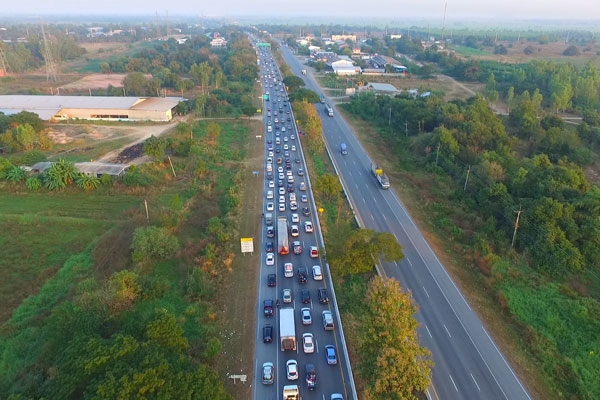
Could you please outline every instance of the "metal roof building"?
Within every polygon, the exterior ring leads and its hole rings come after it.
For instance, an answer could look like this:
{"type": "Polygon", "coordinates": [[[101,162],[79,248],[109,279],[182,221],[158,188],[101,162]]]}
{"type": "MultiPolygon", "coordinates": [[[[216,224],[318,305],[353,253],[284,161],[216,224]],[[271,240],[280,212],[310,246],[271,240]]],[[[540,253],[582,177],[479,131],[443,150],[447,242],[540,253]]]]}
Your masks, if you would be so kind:
{"type": "MultiPolygon", "coordinates": [[[[90,176],[100,176],[104,175],[117,176],[121,176],[131,166],[126,164],[118,164],[95,162],[79,162],[74,164],[75,168],[80,172],[90,176]]],[[[52,166],[53,162],[39,162],[30,167],[26,167],[27,170],[35,172],[43,172],[52,166]]]]}
{"type": "Polygon", "coordinates": [[[105,120],[142,121],[148,120],[155,121],[170,121],[172,117],[172,109],[181,101],[186,100],[181,98],[162,97],[153,97],[149,98],[137,97],[93,96],[50,96],[28,95],[0,95],[0,111],[6,114],[13,114],[23,111],[35,112],[42,120],[65,120],[72,119],[105,120]]]}
{"type": "Polygon", "coordinates": [[[397,88],[390,84],[386,83],[385,83],[368,82],[366,86],[367,90],[371,90],[379,94],[399,94],[400,92],[397,88]]]}

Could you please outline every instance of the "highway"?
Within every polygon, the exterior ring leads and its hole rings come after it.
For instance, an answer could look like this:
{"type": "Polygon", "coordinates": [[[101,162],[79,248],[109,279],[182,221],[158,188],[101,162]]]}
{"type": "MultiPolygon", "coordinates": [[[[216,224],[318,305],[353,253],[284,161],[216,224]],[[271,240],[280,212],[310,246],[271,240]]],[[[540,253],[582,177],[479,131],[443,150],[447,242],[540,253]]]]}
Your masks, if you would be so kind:
{"type": "Polygon", "coordinates": [[[321,253],[323,246],[319,225],[315,213],[315,207],[306,166],[291,107],[286,101],[287,93],[282,85],[280,73],[268,49],[258,47],[263,93],[269,95],[269,100],[263,101],[265,163],[262,170],[263,212],[262,232],[259,242],[261,256],[256,314],[257,322],[255,345],[255,376],[253,384],[253,399],[258,400],[282,400],[283,385],[298,385],[303,400],[330,400],[332,393],[342,394],[344,399],[352,399],[352,388],[347,355],[340,330],[338,315],[328,267],[321,257],[314,258],[310,256],[310,246],[316,246],[321,253]],[[297,350],[281,351],[279,332],[279,311],[284,308],[294,308],[297,350]],[[283,233],[289,238],[290,247],[289,254],[278,254],[278,240],[277,217],[285,217],[290,228],[292,223],[292,214],[298,214],[299,237],[293,237],[287,232],[283,233]],[[314,364],[317,375],[317,385],[315,390],[309,391],[305,379],[305,366],[310,363],[314,364]],[[273,385],[262,383],[264,362],[273,362],[275,373],[273,385]],[[287,380],[286,362],[291,359],[298,361],[298,380],[287,380]],[[314,337],[314,353],[305,354],[302,339],[303,333],[312,333],[314,337]],[[324,330],[322,315],[323,310],[332,311],[335,327],[333,331],[324,330]],[[334,365],[328,365],[325,350],[326,345],[334,345],[338,362],[334,365]],[[307,306],[311,310],[312,324],[303,326],[300,309],[307,306]],[[273,343],[263,343],[263,328],[267,325],[273,326],[273,343]],[[272,300],[274,316],[268,318],[263,315],[264,300],[272,300]],[[273,244],[274,265],[266,265],[266,248],[269,243],[273,244]],[[290,169],[295,180],[291,185],[293,192],[288,191],[286,158],[290,159],[290,169]],[[326,288],[329,299],[329,304],[320,304],[318,296],[318,288],[326,288]],[[267,214],[273,215],[274,237],[267,237],[267,214]],[[323,273],[323,280],[315,280],[312,273],[312,265],[319,265],[323,273]],[[293,277],[284,277],[284,263],[293,263],[293,277]],[[283,289],[291,289],[293,297],[291,303],[283,303],[283,289]],[[300,266],[307,271],[307,283],[299,283],[298,272],[300,266]],[[309,291],[311,302],[304,305],[301,300],[301,292],[304,288],[309,291]],[[292,243],[296,240],[300,241],[303,251],[299,254],[294,254],[292,243]],[[291,211],[291,193],[296,195],[298,210],[291,211]],[[269,274],[275,274],[276,286],[266,286],[269,274]],[[311,222],[315,232],[306,232],[304,226],[306,220],[311,222]],[[272,158],[272,178],[266,169],[272,158]],[[283,190],[284,202],[280,201],[280,184],[283,190]],[[308,207],[310,215],[303,214],[303,207],[308,207]],[[279,210],[280,203],[286,204],[284,212],[279,210]],[[273,192],[273,198],[266,198],[269,191],[273,192]],[[278,167],[282,167],[283,176],[279,176],[278,167]],[[279,308],[274,304],[277,299],[281,302],[279,308]],[[268,208],[270,202],[275,209],[268,208]],[[301,176],[299,169],[305,171],[301,176]],[[300,186],[306,184],[305,190],[300,186]]]}
{"type": "MultiPolygon", "coordinates": [[[[422,344],[430,349],[435,365],[432,376],[433,383],[427,394],[430,399],[508,399],[531,399],[530,395],[452,280],[394,192],[394,182],[391,181],[392,190],[381,190],[370,170],[371,160],[347,123],[334,109],[334,117],[326,116],[323,104],[316,104],[323,123],[324,137],[357,218],[364,228],[393,233],[403,248],[405,257],[400,263],[383,263],[381,273],[398,280],[402,286],[412,291],[412,295],[419,306],[417,318],[420,323],[419,336],[422,344]],[[340,144],[346,143],[348,155],[341,155],[340,144]]],[[[311,69],[301,64],[286,46],[282,46],[283,57],[294,73],[305,81],[306,87],[325,97],[329,104],[333,105],[321,89],[310,72],[305,77],[301,73],[302,69],[311,69]]]]}

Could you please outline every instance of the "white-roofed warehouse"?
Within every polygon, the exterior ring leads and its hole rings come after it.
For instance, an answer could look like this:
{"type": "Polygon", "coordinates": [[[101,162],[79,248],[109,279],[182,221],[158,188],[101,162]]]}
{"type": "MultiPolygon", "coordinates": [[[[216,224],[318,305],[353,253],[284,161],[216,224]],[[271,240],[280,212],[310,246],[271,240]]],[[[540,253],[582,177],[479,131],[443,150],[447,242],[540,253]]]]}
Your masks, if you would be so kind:
{"type": "Polygon", "coordinates": [[[42,120],[61,120],[74,119],[97,120],[149,121],[170,121],[172,117],[172,111],[183,98],[153,97],[149,98],[137,97],[95,96],[51,96],[29,95],[0,95],[0,112],[7,114],[13,114],[23,111],[35,112],[42,120]]]}

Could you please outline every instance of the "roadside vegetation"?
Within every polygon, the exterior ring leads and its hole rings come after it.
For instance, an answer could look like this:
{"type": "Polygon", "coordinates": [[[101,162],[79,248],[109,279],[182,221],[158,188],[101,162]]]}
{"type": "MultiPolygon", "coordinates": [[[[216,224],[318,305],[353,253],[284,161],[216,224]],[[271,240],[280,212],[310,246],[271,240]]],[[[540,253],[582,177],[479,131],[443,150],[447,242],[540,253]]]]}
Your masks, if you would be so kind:
{"type": "Polygon", "coordinates": [[[245,159],[245,145],[251,136],[246,122],[236,121],[223,123],[195,122],[165,139],[150,140],[147,152],[155,156],[155,161],[130,170],[122,179],[107,182],[89,193],[71,183],[54,192],[44,186],[33,192],[9,180],[0,182],[3,206],[0,212],[1,239],[9,252],[0,262],[0,271],[10,271],[0,294],[5,299],[0,337],[0,391],[12,398],[111,398],[147,396],[151,397],[231,399],[224,389],[223,379],[215,369],[223,346],[217,295],[233,264],[236,227],[241,205],[239,164],[245,159]],[[176,175],[172,170],[162,151],[169,152],[176,175]],[[14,300],[14,293],[20,293],[20,299],[14,300]],[[149,211],[146,219],[145,201],[149,211]]]}
{"type": "Polygon", "coordinates": [[[388,262],[401,260],[403,256],[401,248],[392,234],[358,228],[348,202],[344,197],[341,184],[333,169],[323,143],[321,122],[314,105],[304,102],[293,103],[295,115],[299,122],[299,128],[306,134],[301,138],[306,149],[307,164],[313,183],[316,207],[323,210],[319,216],[327,251],[326,256],[336,288],[336,295],[344,326],[344,330],[360,399],[383,399],[395,398],[414,399],[429,386],[432,365],[429,352],[419,345],[416,331],[417,323],[414,317],[418,308],[407,292],[402,289],[396,281],[375,275],[374,263],[380,259],[388,262]]]}
{"type": "Polygon", "coordinates": [[[589,126],[582,124],[575,130],[566,128],[562,119],[542,111],[543,95],[537,89],[531,96],[527,91],[513,100],[509,118],[501,119],[494,114],[487,101],[480,97],[446,103],[434,96],[424,99],[357,94],[343,109],[372,125],[380,146],[386,147],[393,185],[399,184],[401,197],[411,193],[421,199],[415,212],[424,220],[457,264],[447,266],[474,292],[470,293],[478,299],[494,296],[486,305],[495,308],[509,324],[514,341],[528,356],[544,382],[542,392],[555,398],[575,398],[592,399],[600,396],[600,367],[594,350],[600,343],[594,333],[600,325],[598,265],[599,235],[598,188],[588,182],[581,168],[597,157],[598,144],[589,126]],[[512,241],[519,210],[519,223],[513,247],[512,241]]]}

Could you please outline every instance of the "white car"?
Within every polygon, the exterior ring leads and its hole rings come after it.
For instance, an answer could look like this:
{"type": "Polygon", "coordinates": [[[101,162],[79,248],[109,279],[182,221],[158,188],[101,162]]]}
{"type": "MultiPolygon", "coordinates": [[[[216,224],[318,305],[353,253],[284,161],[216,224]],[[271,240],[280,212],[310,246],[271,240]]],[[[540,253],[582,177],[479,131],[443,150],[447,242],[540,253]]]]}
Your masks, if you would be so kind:
{"type": "Polygon", "coordinates": [[[274,188],[275,185],[273,180],[272,180],[270,181],[269,182],[268,187],[270,188],[274,188]]]}
{"type": "Polygon", "coordinates": [[[293,264],[291,263],[285,263],[284,266],[284,276],[287,278],[293,277],[293,264]]]}
{"type": "Polygon", "coordinates": [[[266,265],[270,266],[274,265],[274,253],[267,253],[266,256],[266,265]]]}
{"type": "MultiPolygon", "coordinates": [[[[281,131],[284,132],[285,132],[286,128],[285,130],[285,127],[282,126],[281,131]]],[[[287,137],[286,140],[284,141],[287,141],[287,137]]]]}
{"type": "Polygon", "coordinates": [[[266,198],[270,200],[272,200],[274,197],[274,192],[272,190],[268,190],[270,191],[267,191],[267,195],[266,198]]]}
{"type": "Polygon", "coordinates": [[[306,234],[307,233],[312,233],[313,231],[313,226],[311,221],[305,221],[304,226],[306,234]]]}
{"type": "Polygon", "coordinates": [[[299,223],[299,215],[297,213],[293,213],[291,217],[291,219],[292,223],[299,223]]]}
{"type": "Polygon", "coordinates": [[[311,325],[312,323],[311,310],[309,307],[305,307],[301,309],[302,324],[305,325],[311,325]]]}
{"type": "Polygon", "coordinates": [[[274,152],[273,151],[269,151],[268,153],[268,157],[274,157],[274,152]]]}
{"type": "Polygon", "coordinates": [[[292,302],[292,293],[291,289],[285,289],[283,290],[282,299],[283,303],[288,303],[288,304],[292,302]]]}
{"type": "Polygon", "coordinates": [[[283,166],[279,166],[278,169],[278,173],[283,173],[284,171],[283,166]]]}
{"type": "Polygon", "coordinates": [[[320,280],[324,279],[323,278],[320,265],[314,265],[312,268],[313,278],[315,281],[320,280]]]}
{"type": "Polygon", "coordinates": [[[314,353],[315,348],[314,341],[314,337],[312,333],[305,333],[302,335],[303,341],[303,350],[305,354],[309,354],[314,353]]]}
{"type": "Polygon", "coordinates": [[[298,200],[296,198],[296,194],[293,192],[292,191],[289,195],[289,196],[290,201],[294,201],[298,200]]]}
{"type": "MultiPolygon", "coordinates": [[[[279,173],[278,175],[278,179],[280,180],[284,180],[285,179],[285,175],[283,173],[279,173]]],[[[306,190],[305,188],[304,190],[306,190]]],[[[301,189],[302,191],[302,188],[301,189]]]]}
{"type": "Polygon", "coordinates": [[[287,182],[290,183],[294,183],[295,181],[293,174],[292,176],[288,176],[287,178],[287,182]]]}
{"type": "Polygon", "coordinates": [[[287,379],[291,381],[294,380],[298,380],[298,364],[296,360],[291,359],[286,362],[287,375],[287,379]]]}
{"type": "MultiPolygon", "coordinates": [[[[293,176],[293,171],[291,170],[287,170],[286,172],[286,176],[293,176]]],[[[280,168],[282,168],[281,166],[280,168]]]]}
{"type": "Polygon", "coordinates": [[[291,148],[292,151],[296,151],[296,146],[294,145],[292,145],[291,148]]]}
{"type": "Polygon", "coordinates": [[[278,200],[280,200],[277,202],[281,203],[285,203],[286,199],[285,201],[285,197],[284,195],[280,195],[278,200]]]}
{"type": "Polygon", "coordinates": [[[284,144],[283,147],[284,150],[289,150],[289,146],[286,144],[284,144]]]}
{"type": "Polygon", "coordinates": [[[266,205],[266,210],[269,211],[274,211],[274,206],[273,202],[268,202],[266,205]]]}
{"type": "Polygon", "coordinates": [[[286,207],[285,203],[279,203],[279,204],[278,208],[279,212],[284,212],[286,211],[286,207]]]}
{"type": "Polygon", "coordinates": [[[298,209],[298,205],[296,201],[291,201],[290,204],[290,210],[292,211],[296,211],[298,209]]]}
{"type": "Polygon", "coordinates": [[[292,237],[298,237],[299,235],[299,230],[298,225],[292,225],[290,231],[292,237]]]}
{"type": "Polygon", "coordinates": [[[303,194],[301,197],[301,202],[306,203],[308,202],[308,199],[306,194],[303,194]]]}
{"type": "Polygon", "coordinates": [[[286,190],[285,189],[284,187],[280,187],[279,190],[279,194],[280,196],[285,195],[286,190]]]}

